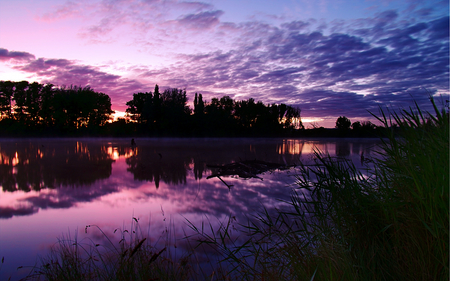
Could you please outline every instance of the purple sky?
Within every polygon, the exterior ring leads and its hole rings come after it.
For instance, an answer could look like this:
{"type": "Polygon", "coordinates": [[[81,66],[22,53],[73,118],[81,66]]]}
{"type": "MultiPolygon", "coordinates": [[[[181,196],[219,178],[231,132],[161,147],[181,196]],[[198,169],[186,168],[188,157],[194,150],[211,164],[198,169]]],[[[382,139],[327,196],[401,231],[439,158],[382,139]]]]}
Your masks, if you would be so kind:
{"type": "Polygon", "coordinates": [[[64,1],[50,0],[24,0],[10,1],[0,0],[0,80],[25,80],[58,85],[89,85],[96,90],[109,95],[118,114],[124,111],[134,92],[153,91],[154,86],[185,88],[191,103],[195,92],[202,93],[206,100],[227,95],[238,100],[251,98],[266,103],[283,103],[300,107],[306,128],[313,122],[318,126],[333,127],[337,117],[344,115],[355,121],[371,120],[368,111],[378,113],[379,105],[394,110],[411,106],[414,99],[429,110],[428,95],[442,95],[448,100],[449,88],[449,1],[389,0],[340,0],[284,0],[280,1],[250,0],[210,0],[199,2],[168,0],[105,0],[101,1],[81,0],[64,1]]]}

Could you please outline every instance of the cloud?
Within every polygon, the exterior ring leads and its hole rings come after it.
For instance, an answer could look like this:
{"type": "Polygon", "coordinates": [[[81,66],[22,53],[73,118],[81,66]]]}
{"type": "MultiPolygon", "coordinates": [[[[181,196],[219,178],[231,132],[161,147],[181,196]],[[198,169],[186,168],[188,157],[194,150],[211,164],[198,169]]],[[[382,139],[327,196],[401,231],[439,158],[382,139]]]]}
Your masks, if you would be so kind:
{"type": "Polygon", "coordinates": [[[208,29],[215,26],[220,23],[219,17],[225,12],[221,11],[216,11],[209,11],[192,14],[185,15],[178,20],[178,21],[182,26],[186,26],[192,29],[208,29]]]}
{"type": "Polygon", "coordinates": [[[154,83],[148,84],[144,84],[135,79],[131,79],[103,71],[101,67],[86,65],[80,63],[76,61],[64,59],[57,59],[35,58],[35,56],[27,52],[9,51],[5,49],[0,49],[0,60],[15,60],[20,62],[13,65],[13,69],[21,71],[35,75],[41,83],[50,83],[59,86],[79,85],[80,86],[91,86],[94,90],[108,94],[111,98],[113,104],[117,104],[119,109],[124,109],[127,101],[131,99],[132,93],[141,91],[150,87],[154,87],[154,83]]]}
{"type": "Polygon", "coordinates": [[[83,14],[82,9],[84,7],[81,2],[73,1],[68,1],[64,3],[64,4],[56,6],[53,11],[44,14],[40,17],[38,18],[40,19],[47,22],[59,20],[75,16],[79,16],[83,14]]]}
{"type": "Polygon", "coordinates": [[[292,31],[298,31],[303,30],[311,24],[303,21],[291,21],[293,22],[285,23],[284,23],[281,25],[282,27],[292,31]]]}
{"type": "MultiPolygon", "coordinates": [[[[377,110],[380,104],[389,104],[400,107],[415,98],[421,104],[428,104],[428,90],[434,93],[441,92],[448,95],[448,58],[448,17],[422,22],[406,22],[398,20],[399,16],[396,11],[388,11],[365,21],[364,32],[357,28],[350,33],[334,33],[327,35],[321,32],[292,31],[292,25],[284,24],[280,28],[272,27],[268,29],[261,24],[247,24],[239,26],[247,31],[240,41],[248,43],[241,44],[234,50],[198,54],[184,57],[183,64],[165,70],[166,81],[179,84],[174,87],[188,84],[191,91],[223,92],[241,98],[255,97],[266,102],[278,102],[293,103],[303,109],[304,116],[316,116],[329,117],[343,115],[354,117],[370,117],[368,110],[377,110]],[[323,97],[318,93],[325,93],[323,97]]],[[[161,79],[162,75],[149,72],[147,77],[161,79]]],[[[211,99],[210,95],[203,96],[211,99]]]]}
{"type": "Polygon", "coordinates": [[[303,116],[332,117],[344,115],[342,108],[346,108],[348,117],[371,117],[365,109],[374,109],[381,103],[386,102],[397,105],[413,97],[427,104],[428,92],[448,94],[449,84],[449,16],[436,17],[435,8],[428,16],[410,17],[423,6],[418,6],[405,15],[405,11],[389,10],[376,14],[372,17],[326,23],[313,20],[303,21],[296,20],[276,25],[255,21],[236,23],[221,22],[220,18],[225,12],[215,9],[212,5],[199,2],[179,2],[170,0],[171,9],[157,1],[103,1],[95,6],[100,17],[96,18],[96,23],[85,29],[89,37],[104,40],[125,25],[135,26],[142,39],[139,43],[143,52],[151,52],[161,45],[165,51],[175,51],[177,62],[157,69],[143,65],[129,67],[134,79],[108,73],[100,68],[62,59],[36,59],[30,54],[24,64],[15,67],[20,70],[36,74],[48,81],[67,84],[87,84],[110,95],[116,106],[124,106],[133,92],[146,91],[157,83],[162,87],[173,87],[186,88],[189,93],[201,92],[206,100],[224,94],[241,99],[254,98],[265,103],[280,102],[296,105],[303,110],[303,116]],[[329,97],[320,97],[323,92],[329,97]],[[119,19],[120,24],[112,24],[119,19]]]}
{"type": "Polygon", "coordinates": [[[8,61],[12,60],[25,61],[35,59],[35,56],[29,53],[25,52],[11,51],[6,50],[8,49],[0,48],[0,61],[8,61]]]}

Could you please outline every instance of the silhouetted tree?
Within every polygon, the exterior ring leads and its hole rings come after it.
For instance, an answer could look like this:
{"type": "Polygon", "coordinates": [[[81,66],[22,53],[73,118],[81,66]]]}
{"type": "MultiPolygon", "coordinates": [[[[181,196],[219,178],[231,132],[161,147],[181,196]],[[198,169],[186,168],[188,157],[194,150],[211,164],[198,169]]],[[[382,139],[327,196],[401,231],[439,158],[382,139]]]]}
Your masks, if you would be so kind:
{"type": "Polygon", "coordinates": [[[233,116],[234,105],[234,101],[228,96],[223,96],[220,100],[216,98],[212,98],[211,102],[205,105],[205,125],[208,129],[210,133],[213,133],[217,135],[225,135],[229,136],[235,134],[236,130],[236,120],[233,116]]]}
{"type": "Polygon", "coordinates": [[[15,119],[21,122],[25,121],[26,117],[26,91],[29,84],[27,81],[23,81],[19,82],[16,82],[13,97],[13,99],[15,103],[14,110],[14,115],[15,119]]]}
{"type": "Polygon", "coordinates": [[[349,129],[351,125],[351,122],[347,117],[343,116],[339,116],[341,117],[337,118],[336,124],[336,128],[340,129],[341,130],[347,130],[349,129]]]}
{"type": "Polygon", "coordinates": [[[191,112],[190,108],[186,105],[188,100],[186,94],[186,90],[174,88],[164,90],[161,96],[161,117],[160,128],[171,134],[179,134],[184,132],[187,127],[187,119],[191,112]]]}
{"type": "Polygon", "coordinates": [[[41,101],[41,92],[44,85],[40,84],[36,82],[34,82],[30,84],[29,83],[26,93],[25,107],[28,124],[36,126],[40,120],[39,115],[40,115],[41,101]]]}
{"type": "Polygon", "coordinates": [[[55,109],[54,98],[55,91],[52,84],[47,84],[42,88],[41,95],[41,107],[40,114],[42,125],[45,127],[53,127],[55,123],[54,116],[55,109]]]}
{"type": "Polygon", "coordinates": [[[14,92],[15,83],[10,81],[0,81],[0,118],[6,117],[7,118],[12,118],[12,114],[11,105],[12,99],[14,92]]]}
{"type": "Polygon", "coordinates": [[[364,130],[368,130],[368,131],[372,130],[376,128],[376,124],[375,126],[372,122],[368,121],[363,121],[361,124],[362,129],[364,130]]]}
{"type": "Polygon", "coordinates": [[[195,93],[194,104],[194,115],[202,115],[204,114],[205,106],[203,101],[202,94],[197,95],[197,93],[195,93]]]}
{"type": "Polygon", "coordinates": [[[140,93],[133,94],[133,99],[127,102],[126,104],[128,107],[126,110],[126,112],[131,118],[133,120],[139,123],[139,124],[154,121],[150,119],[149,120],[151,108],[153,103],[153,97],[151,92],[147,93],[138,92],[140,93]]]}
{"type": "Polygon", "coordinates": [[[15,82],[7,81],[0,81],[0,99],[1,117],[11,119],[14,126],[9,129],[16,132],[19,127],[24,133],[33,132],[39,132],[40,129],[44,129],[49,132],[52,130],[57,129],[62,132],[72,129],[76,131],[79,128],[88,128],[92,131],[99,127],[104,126],[114,112],[111,109],[111,101],[108,95],[96,92],[88,86],[83,88],[75,86],[55,88],[52,84],[43,85],[36,82],[30,83],[26,81],[15,82]]]}
{"type": "Polygon", "coordinates": [[[102,93],[98,93],[94,91],[89,87],[83,87],[71,86],[68,88],[62,88],[56,91],[53,98],[54,102],[54,117],[56,126],[61,129],[73,129],[103,126],[111,117],[113,112],[111,109],[111,102],[109,96],[102,93]]]}
{"type": "Polygon", "coordinates": [[[283,119],[284,121],[284,128],[287,129],[292,129],[296,127],[301,128],[303,128],[303,125],[300,118],[300,109],[289,106],[287,106],[286,112],[283,119]]]}
{"type": "Polygon", "coordinates": [[[156,129],[159,129],[161,124],[160,125],[161,120],[162,108],[161,110],[162,104],[162,100],[160,96],[159,87],[156,83],[154,90],[153,96],[153,100],[152,105],[153,103],[152,109],[153,113],[152,114],[152,121],[155,123],[156,129]]]}
{"type": "Polygon", "coordinates": [[[360,130],[362,126],[360,122],[358,121],[357,121],[353,123],[352,124],[351,126],[353,130],[360,130]]]}

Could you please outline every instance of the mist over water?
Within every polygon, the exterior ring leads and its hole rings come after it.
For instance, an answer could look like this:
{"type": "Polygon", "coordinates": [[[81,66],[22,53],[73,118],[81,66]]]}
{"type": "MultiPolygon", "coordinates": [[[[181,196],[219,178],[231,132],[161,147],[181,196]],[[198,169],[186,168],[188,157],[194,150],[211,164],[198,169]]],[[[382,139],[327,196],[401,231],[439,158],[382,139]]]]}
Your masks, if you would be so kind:
{"type": "Polygon", "coordinates": [[[361,163],[361,153],[367,159],[372,158],[379,140],[371,139],[234,139],[135,139],[136,145],[131,145],[131,139],[1,139],[0,146],[0,256],[5,258],[0,274],[2,280],[12,275],[14,280],[26,275],[38,260],[38,255],[45,256],[61,236],[77,236],[79,241],[91,239],[106,244],[105,238],[93,227],[86,230],[86,225],[97,225],[115,242],[120,241],[120,230],[131,230],[134,217],[152,245],[164,247],[169,238],[175,255],[181,256],[184,249],[189,247],[183,237],[190,232],[186,219],[199,227],[204,222],[216,224],[233,216],[233,224],[244,223],[264,206],[269,212],[286,206],[281,200],[289,200],[299,170],[295,165],[312,163],[314,149],[351,160],[360,170],[365,164],[361,163]],[[256,160],[290,166],[285,170],[274,170],[257,175],[262,179],[255,178],[245,179],[230,176],[221,178],[229,185],[233,185],[230,189],[218,178],[206,179],[218,170],[208,165],[222,165],[246,160],[256,160]],[[16,270],[20,265],[25,268],[16,270]]]}

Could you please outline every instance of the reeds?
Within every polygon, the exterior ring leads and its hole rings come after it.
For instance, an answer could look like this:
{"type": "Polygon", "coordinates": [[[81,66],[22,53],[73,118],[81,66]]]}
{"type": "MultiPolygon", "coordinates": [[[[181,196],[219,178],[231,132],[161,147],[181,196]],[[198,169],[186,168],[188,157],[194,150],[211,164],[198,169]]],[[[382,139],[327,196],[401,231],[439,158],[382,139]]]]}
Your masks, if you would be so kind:
{"type": "Polygon", "coordinates": [[[77,235],[73,238],[69,236],[60,238],[48,256],[41,259],[41,265],[34,270],[25,280],[151,280],[189,280],[193,273],[190,267],[185,264],[175,263],[168,250],[170,242],[169,234],[166,230],[166,247],[159,249],[151,245],[143,233],[136,218],[133,218],[130,231],[117,229],[111,234],[106,234],[100,227],[93,225],[87,225],[85,231],[99,231],[104,242],[103,244],[90,240],[79,241],[77,235]],[[112,238],[116,233],[121,236],[120,242],[114,242],[112,238]]]}
{"type": "Polygon", "coordinates": [[[185,237],[190,243],[197,241],[191,254],[195,258],[195,251],[203,247],[211,247],[219,259],[219,263],[208,276],[199,274],[194,269],[196,260],[187,258],[178,263],[168,257],[161,258],[166,248],[155,250],[143,236],[132,236],[126,241],[125,232],[119,248],[109,239],[107,245],[90,244],[86,246],[75,239],[62,239],[52,256],[44,261],[35,276],[48,280],[201,280],[206,278],[213,280],[449,280],[449,114],[445,110],[439,111],[431,98],[435,113],[431,114],[422,112],[418,106],[387,116],[382,112],[378,118],[384,125],[386,134],[378,156],[364,173],[356,168],[350,161],[339,161],[316,150],[315,165],[301,166],[297,179],[297,188],[292,191],[291,200],[285,203],[287,208],[270,215],[265,208],[237,230],[232,217],[220,223],[218,228],[214,229],[209,221],[207,226],[197,226],[187,221],[195,235],[185,237]]]}
{"type": "Polygon", "coordinates": [[[340,161],[315,151],[315,165],[302,167],[297,179],[298,188],[293,191],[290,202],[286,202],[290,207],[290,211],[279,211],[275,215],[262,212],[240,230],[246,238],[238,237],[232,238],[228,233],[229,229],[223,224],[221,234],[211,236],[193,227],[198,233],[202,244],[214,245],[221,250],[223,261],[231,263],[234,277],[244,280],[449,280],[449,115],[445,110],[439,111],[432,98],[434,114],[423,113],[418,106],[387,117],[382,111],[378,118],[384,125],[386,134],[379,155],[374,161],[374,165],[364,174],[348,161],[340,161]]]}

